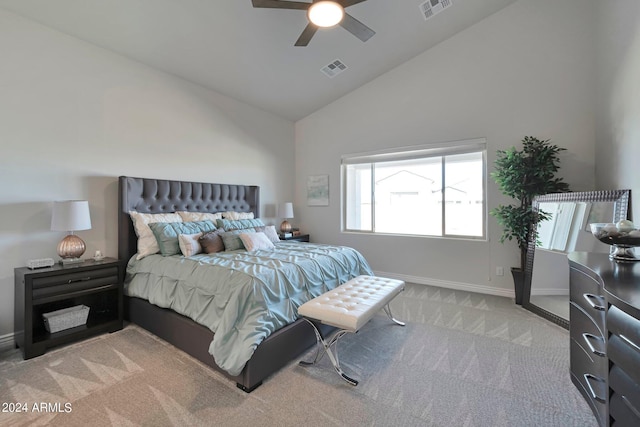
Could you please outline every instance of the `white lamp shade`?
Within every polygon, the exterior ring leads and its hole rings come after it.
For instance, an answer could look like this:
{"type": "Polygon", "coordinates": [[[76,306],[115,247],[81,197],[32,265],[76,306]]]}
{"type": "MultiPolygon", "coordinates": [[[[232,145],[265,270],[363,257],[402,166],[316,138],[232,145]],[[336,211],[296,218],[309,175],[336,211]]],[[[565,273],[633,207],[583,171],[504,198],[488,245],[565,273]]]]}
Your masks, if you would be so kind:
{"type": "Polygon", "coordinates": [[[292,202],[284,202],[279,205],[278,210],[278,216],[281,218],[294,218],[293,206],[292,202]]]}
{"type": "Polygon", "coordinates": [[[51,226],[51,231],[74,231],[91,229],[91,222],[88,201],[82,200],[69,200],[65,201],[55,201],[53,207],[51,226]]]}

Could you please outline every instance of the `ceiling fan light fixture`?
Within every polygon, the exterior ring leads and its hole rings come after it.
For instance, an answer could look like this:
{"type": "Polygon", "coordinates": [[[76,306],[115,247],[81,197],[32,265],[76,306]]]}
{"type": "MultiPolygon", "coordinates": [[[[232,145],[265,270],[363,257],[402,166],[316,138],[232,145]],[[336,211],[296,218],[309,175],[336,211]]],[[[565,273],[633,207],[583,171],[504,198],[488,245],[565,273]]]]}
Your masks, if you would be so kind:
{"type": "Polygon", "coordinates": [[[308,10],[308,15],[309,21],[319,27],[331,27],[336,25],[341,22],[344,16],[344,10],[341,5],[333,1],[317,1],[310,6],[308,10]]]}

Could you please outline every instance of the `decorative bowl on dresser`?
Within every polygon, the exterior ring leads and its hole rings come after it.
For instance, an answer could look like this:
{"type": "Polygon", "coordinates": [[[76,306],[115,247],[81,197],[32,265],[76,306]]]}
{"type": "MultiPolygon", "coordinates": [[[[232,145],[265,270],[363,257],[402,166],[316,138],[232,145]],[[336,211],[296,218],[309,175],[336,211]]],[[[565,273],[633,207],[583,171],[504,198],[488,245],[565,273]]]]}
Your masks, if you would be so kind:
{"type": "Polygon", "coordinates": [[[88,260],[78,264],[66,265],[57,264],[51,267],[34,270],[23,266],[14,270],[15,286],[15,306],[14,311],[15,345],[21,349],[26,360],[43,354],[47,348],[72,342],[105,332],[113,332],[123,328],[123,265],[118,259],[105,258],[99,261],[88,260]],[[77,322],[78,326],[71,327],[55,332],[47,332],[44,314],[77,307],[84,306],[89,308],[86,322],[77,322]]]}
{"type": "Polygon", "coordinates": [[[604,243],[613,246],[609,257],[619,262],[628,262],[639,261],[640,259],[636,257],[634,248],[640,246],[640,230],[629,220],[620,220],[616,224],[610,223],[594,223],[590,224],[590,228],[593,235],[599,240],[604,243]]]}

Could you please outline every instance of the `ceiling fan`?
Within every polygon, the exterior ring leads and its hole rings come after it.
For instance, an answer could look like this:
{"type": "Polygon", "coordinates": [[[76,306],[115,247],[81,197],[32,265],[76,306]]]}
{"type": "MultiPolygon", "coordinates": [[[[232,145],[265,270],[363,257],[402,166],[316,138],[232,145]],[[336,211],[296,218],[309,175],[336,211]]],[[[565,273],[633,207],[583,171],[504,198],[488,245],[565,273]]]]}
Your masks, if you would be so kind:
{"type": "Polygon", "coordinates": [[[341,26],[364,42],[370,38],[376,33],[372,29],[368,27],[343,10],[348,7],[365,1],[367,0],[315,0],[311,3],[285,0],[252,0],[253,7],[258,8],[272,8],[283,9],[306,10],[309,22],[297,40],[294,46],[307,46],[319,27],[331,27],[337,25],[341,26]]]}

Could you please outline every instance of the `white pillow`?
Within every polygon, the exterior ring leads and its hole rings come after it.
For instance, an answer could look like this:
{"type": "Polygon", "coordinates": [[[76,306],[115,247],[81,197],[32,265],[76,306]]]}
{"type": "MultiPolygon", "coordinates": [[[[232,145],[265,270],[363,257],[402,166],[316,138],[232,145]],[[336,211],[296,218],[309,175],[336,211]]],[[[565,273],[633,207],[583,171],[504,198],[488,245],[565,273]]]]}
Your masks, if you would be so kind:
{"type": "Polygon", "coordinates": [[[202,252],[202,248],[200,244],[198,239],[203,235],[203,231],[195,234],[179,234],[178,238],[180,250],[185,257],[188,257],[202,252]]]}
{"type": "Polygon", "coordinates": [[[163,213],[155,214],[139,213],[135,211],[130,211],[129,213],[133,223],[135,232],[138,237],[137,256],[136,258],[139,260],[149,255],[157,253],[160,250],[156,239],[148,224],[151,223],[155,223],[182,222],[181,216],[176,213],[163,213]]]}
{"type": "Polygon", "coordinates": [[[253,219],[254,219],[254,213],[252,212],[240,212],[228,211],[223,213],[223,217],[226,219],[232,220],[253,219]]]}
{"type": "Polygon", "coordinates": [[[201,221],[210,220],[215,224],[217,219],[222,219],[222,213],[216,213],[196,212],[180,211],[175,212],[180,215],[180,216],[184,222],[197,222],[201,221]]]}
{"type": "Polygon", "coordinates": [[[262,232],[256,232],[252,233],[240,233],[239,236],[243,243],[245,247],[248,251],[265,250],[269,250],[275,248],[273,244],[266,235],[262,232]]]}
{"type": "Polygon", "coordinates": [[[280,241],[278,234],[275,228],[275,226],[271,225],[267,226],[264,226],[254,227],[255,232],[262,232],[268,237],[271,242],[275,243],[280,241]]]}

